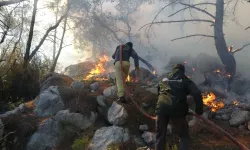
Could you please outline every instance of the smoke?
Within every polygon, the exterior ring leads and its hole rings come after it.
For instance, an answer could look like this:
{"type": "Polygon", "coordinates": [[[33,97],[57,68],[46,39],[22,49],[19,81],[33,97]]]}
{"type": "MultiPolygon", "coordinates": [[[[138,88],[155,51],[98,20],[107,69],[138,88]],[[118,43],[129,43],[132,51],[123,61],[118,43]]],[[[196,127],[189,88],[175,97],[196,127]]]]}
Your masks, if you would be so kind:
{"type": "MultiPolygon", "coordinates": [[[[151,63],[156,69],[158,73],[162,73],[166,71],[165,68],[173,56],[190,56],[194,58],[201,53],[206,53],[214,57],[218,57],[215,47],[214,38],[208,38],[194,37],[171,42],[172,39],[192,34],[202,34],[213,35],[213,27],[208,23],[181,23],[167,24],[153,25],[152,28],[152,35],[149,40],[145,37],[145,30],[138,30],[144,25],[151,22],[160,9],[166,4],[158,1],[153,4],[143,4],[133,16],[136,16],[135,23],[132,27],[132,33],[137,36],[133,38],[134,48],[141,57],[145,59],[150,51],[152,59],[151,63]],[[153,44],[157,49],[151,48],[153,44]]],[[[250,33],[236,23],[226,17],[224,21],[226,22],[224,28],[225,38],[228,45],[235,45],[235,48],[238,48],[250,41],[250,33]]],[[[161,12],[156,21],[178,20],[189,19],[193,17],[197,17],[201,19],[211,19],[206,16],[196,11],[187,11],[178,14],[172,17],[168,17],[169,15],[183,7],[176,5],[174,8],[170,7],[161,12]]],[[[249,47],[235,54],[235,56],[237,63],[237,70],[245,75],[250,75],[248,71],[250,68],[248,57],[250,53],[249,47]]],[[[250,4],[240,3],[236,14],[237,20],[242,25],[246,27],[250,25],[250,21],[247,17],[246,12],[250,9],[250,4]]],[[[114,9],[115,3],[105,3],[103,6],[103,11],[109,11],[112,13],[117,13],[114,9]]],[[[111,56],[111,55],[119,43],[118,41],[114,41],[109,48],[106,49],[107,53],[111,56]]],[[[68,58],[67,63],[68,65],[70,60],[75,63],[77,60],[81,60],[78,55],[83,55],[83,52],[68,58]]],[[[209,6],[206,10],[214,14],[215,10],[209,6]]],[[[69,56],[69,52],[63,54],[61,61],[67,56],[69,56]]],[[[88,53],[84,53],[84,58],[87,58],[88,53]]]]}

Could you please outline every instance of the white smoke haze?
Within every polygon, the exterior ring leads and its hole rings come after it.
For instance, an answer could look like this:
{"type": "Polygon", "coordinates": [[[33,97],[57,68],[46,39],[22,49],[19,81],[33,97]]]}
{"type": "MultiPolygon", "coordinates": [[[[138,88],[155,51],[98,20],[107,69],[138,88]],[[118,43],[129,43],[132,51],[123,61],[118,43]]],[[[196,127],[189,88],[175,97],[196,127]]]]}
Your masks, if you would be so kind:
{"type": "MultiPolygon", "coordinates": [[[[213,35],[213,27],[211,27],[209,23],[178,23],[154,25],[152,27],[154,34],[149,39],[151,44],[155,46],[157,50],[153,49],[148,42],[148,40],[145,35],[145,29],[138,30],[144,25],[151,22],[160,9],[166,5],[166,3],[157,1],[153,4],[143,4],[134,15],[136,18],[136,24],[132,26],[132,30],[133,34],[139,33],[139,38],[133,41],[134,43],[134,48],[141,57],[145,59],[147,53],[150,52],[153,59],[151,63],[156,68],[159,73],[166,72],[163,69],[168,63],[171,57],[176,56],[186,56],[195,57],[201,53],[205,53],[218,58],[215,47],[214,38],[209,38],[193,37],[171,42],[172,39],[192,34],[204,34],[213,35]]],[[[226,12],[224,28],[225,38],[228,45],[234,45],[237,49],[250,41],[250,31],[245,30],[246,27],[250,25],[249,13],[250,7],[250,3],[239,3],[234,18],[232,12],[226,12]],[[232,20],[236,18],[236,21],[232,20]]],[[[211,19],[196,11],[192,10],[191,11],[187,10],[183,13],[180,13],[172,17],[167,17],[172,13],[183,7],[177,5],[174,7],[169,7],[162,11],[156,20],[157,21],[191,19],[193,16],[202,19],[211,19]]],[[[63,52],[59,59],[59,63],[66,67],[66,66],[84,61],[87,58],[91,57],[91,52],[87,51],[75,51],[73,47],[63,51],[63,52]]],[[[245,75],[250,75],[249,69],[250,63],[248,60],[248,56],[250,56],[250,50],[249,47],[235,54],[236,62],[237,60],[237,70],[245,75]]],[[[114,8],[115,3],[106,2],[103,6],[103,11],[108,11],[112,13],[118,13],[114,8]]],[[[119,42],[114,41],[111,47],[106,49],[111,59],[111,55],[119,42]]],[[[214,9],[210,7],[206,10],[213,14],[216,13],[214,9]]],[[[133,63],[132,58],[130,63],[133,63]]],[[[132,70],[133,66],[131,66],[132,70]]]]}

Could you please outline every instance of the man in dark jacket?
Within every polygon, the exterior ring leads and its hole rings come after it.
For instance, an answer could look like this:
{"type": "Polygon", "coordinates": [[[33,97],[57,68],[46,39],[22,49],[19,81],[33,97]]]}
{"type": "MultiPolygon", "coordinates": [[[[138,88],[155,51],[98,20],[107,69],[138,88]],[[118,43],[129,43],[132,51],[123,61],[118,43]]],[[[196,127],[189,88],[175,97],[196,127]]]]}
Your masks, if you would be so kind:
{"type": "Polygon", "coordinates": [[[112,56],[113,59],[115,60],[114,65],[115,71],[116,81],[118,92],[117,94],[119,98],[118,100],[124,102],[125,100],[125,91],[123,83],[123,79],[124,80],[124,82],[128,75],[130,66],[130,62],[129,60],[131,56],[134,60],[134,62],[136,70],[139,70],[139,63],[138,56],[134,49],[133,48],[133,44],[130,42],[129,42],[124,45],[120,45],[122,46],[122,67],[120,64],[120,46],[117,46],[116,50],[115,51],[112,56]],[[123,76],[122,78],[122,74],[123,72],[123,76]]]}
{"type": "Polygon", "coordinates": [[[156,108],[156,113],[157,117],[156,122],[156,130],[157,134],[156,141],[156,150],[165,150],[166,142],[166,136],[167,126],[170,120],[171,120],[178,134],[181,139],[179,149],[182,150],[188,150],[189,145],[189,141],[188,124],[186,120],[186,116],[188,113],[188,105],[186,101],[187,99],[187,95],[192,95],[196,105],[195,112],[201,116],[203,112],[203,103],[201,93],[197,86],[190,79],[186,77],[185,72],[185,68],[182,64],[178,64],[173,66],[172,72],[168,73],[166,78],[163,78],[158,87],[158,100],[156,108]]]}

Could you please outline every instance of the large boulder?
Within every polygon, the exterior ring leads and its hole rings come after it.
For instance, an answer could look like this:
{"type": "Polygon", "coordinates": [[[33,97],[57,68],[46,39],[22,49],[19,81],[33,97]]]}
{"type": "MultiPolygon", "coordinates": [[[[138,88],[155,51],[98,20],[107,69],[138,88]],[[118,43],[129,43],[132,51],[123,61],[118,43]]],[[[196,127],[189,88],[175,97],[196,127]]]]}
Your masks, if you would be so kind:
{"type": "Polygon", "coordinates": [[[120,105],[115,102],[113,102],[112,106],[109,108],[108,113],[108,120],[111,124],[115,125],[119,126],[117,125],[122,125],[127,121],[128,115],[128,114],[126,110],[123,106],[120,105]]]}
{"type": "Polygon", "coordinates": [[[96,131],[94,136],[89,146],[91,150],[107,150],[108,146],[112,144],[120,144],[129,140],[129,134],[128,129],[124,129],[120,127],[115,126],[111,126],[109,127],[103,127],[99,129],[96,131]]]}
{"type": "Polygon", "coordinates": [[[0,139],[2,139],[2,137],[4,130],[4,125],[1,119],[0,120],[0,139]]]}
{"type": "Polygon", "coordinates": [[[230,118],[229,122],[231,126],[238,126],[244,123],[245,123],[250,120],[250,112],[246,111],[236,110],[238,111],[234,111],[231,115],[231,120],[230,118]]]}
{"type": "Polygon", "coordinates": [[[42,92],[51,86],[65,86],[70,87],[73,81],[73,79],[65,75],[55,73],[51,73],[47,75],[40,81],[41,84],[40,93],[42,92]]]}
{"type": "Polygon", "coordinates": [[[152,133],[152,132],[145,131],[142,135],[142,137],[147,144],[150,145],[154,143],[155,143],[156,139],[156,133],[152,133]]]}
{"type": "Polygon", "coordinates": [[[93,125],[95,121],[97,116],[96,114],[92,112],[92,115],[88,117],[78,113],[71,113],[67,110],[63,110],[63,111],[58,112],[54,118],[50,118],[46,120],[43,121],[38,128],[38,129],[31,137],[27,145],[27,149],[30,150],[39,150],[52,149],[57,146],[58,143],[64,138],[63,136],[70,134],[76,130],[86,129],[92,125],[93,125]],[[65,126],[70,126],[70,125],[76,128],[74,131],[70,130],[65,130],[65,126]]]}
{"type": "Polygon", "coordinates": [[[93,69],[95,66],[95,62],[87,61],[86,62],[78,63],[80,64],[71,65],[65,68],[64,74],[69,76],[72,77],[77,77],[79,76],[84,77],[88,75],[92,68],[93,69]]]}
{"type": "Polygon", "coordinates": [[[60,96],[60,94],[57,87],[56,86],[52,86],[50,87],[44,91],[36,98],[35,103],[35,107],[34,111],[36,115],[42,117],[46,117],[54,115],[59,111],[64,109],[65,107],[65,105],[60,96]]]}
{"type": "Polygon", "coordinates": [[[112,98],[116,96],[117,96],[117,87],[116,86],[112,86],[110,87],[109,87],[105,89],[104,88],[103,94],[105,97],[112,98]]]}
{"type": "MultiPolygon", "coordinates": [[[[140,67],[139,78],[141,82],[143,82],[148,83],[146,82],[150,81],[155,78],[155,75],[153,73],[146,69],[142,67],[140,67]]],[[[137,74],[136,70],[132,70],[130,74],[133,79],[136,79],[137,74]]]]}
{"type": "Polygon", "coordinates": [[[26,107],[25,108],[25,104],[21,103],[23,104],[21,104],[13,110],[5,112],[5,113],[0,115],[0,119],[1,118],[7,117],[12,115],[16,115],[20,114],[24,112],[26,107]]]}
{"type": "Polygon", "coordinates": [[[77,81],[73,81],[71,84],[71,87],[75,89],[80,89],[78,90],[84,89],[84,84],[81,82],[77,81]]]}

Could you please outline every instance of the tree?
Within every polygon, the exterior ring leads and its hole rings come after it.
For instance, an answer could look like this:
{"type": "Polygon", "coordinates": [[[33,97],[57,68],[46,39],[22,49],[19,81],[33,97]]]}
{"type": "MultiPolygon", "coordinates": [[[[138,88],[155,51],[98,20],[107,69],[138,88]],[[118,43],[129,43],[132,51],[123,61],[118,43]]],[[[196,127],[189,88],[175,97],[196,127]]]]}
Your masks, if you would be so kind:
{"type": "Polygon", "coordinates": [[[27,68],[28,64],[32,58],[33,58],[40,48],[44,42],[51,31],[57,28],[63,19],[68,15],[70,7],[70,5],[67,5],[66,11],[53,26],[49,27],[46,32],[41,39],[39,43],[31,53],[30,52],[33,35],[35,22],[36,17],[37,7],[38,0],[34,0],[34,5],[33,10],[31,23],[30,28],[29,35],[28,37],[26,49],[24,59],[24,68],[27,68]]]}
{"type": "Polygon", "coordinates": [[[0,7],[13,4],[19,3],[24,1],[26,0],[12,0],[8,1],[4,1],[0,2],[0,7]]]}
{"type": "Polygon", "coordinates": [[[67,26],[67,18],[66,16],[64,23],[62,36],[59,49],[57,54],[54,60],[53,59],[53,63],[50,69],[50,72],[54,72],[57,64],[58,59],[61,53],[62,48],[63,50],[63,45],[64,37],[66,32],[67,26]]]}
{"type": "MultiPolygon", "coordinates": [[[[225,3],[224,0],[216,0],[216,3],[207,2],[201,3],[191,4],[185,3],[181,1],[174,1],[181,5],[185,7],[177,11],[170,15],[168,16],[171,17],[179,13],[188,9],[192,9],[204,14],[208,16],[211,19],[195,19],[197,18],[191,19],[182,20],[166,21],[154,21],[158,17],[156,16],[155,18],[152,22],[143,26],[142,28],[147,27],[148,31],[152,25],[155,24],[171,23],[190,22],[200,22],[209,23],[214,29],[214,35],[208,35],[197,33],[198,34],[189,35],[184,37],[180,37],[172,40],[173,41],[191,37],[204,37],[213,38],[215,42],[215,46],[220,59],[224,65],[228,82],[228,89],[230,89],[230,86],[235,76],[236,72],[236,62],[233,54],[245,48],[245,47],[250,45],[250,44],[247,44],[240,48],[232,51],[232,47],[228,46],[227,46],[224,35],[225,35],[223,31],[224,11],[224,7],[225,3]],[[208,5],[214,7],[216,11],[214,15],[204,9],[200,8],[202,6],[206,6],[208,5]]],[[[169,6],[173,3],[170,3],[166,6],[169,6]]],[[[238,1],[239,0],[237,0],[236,5],[238,1]]]]}

